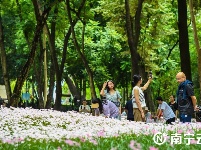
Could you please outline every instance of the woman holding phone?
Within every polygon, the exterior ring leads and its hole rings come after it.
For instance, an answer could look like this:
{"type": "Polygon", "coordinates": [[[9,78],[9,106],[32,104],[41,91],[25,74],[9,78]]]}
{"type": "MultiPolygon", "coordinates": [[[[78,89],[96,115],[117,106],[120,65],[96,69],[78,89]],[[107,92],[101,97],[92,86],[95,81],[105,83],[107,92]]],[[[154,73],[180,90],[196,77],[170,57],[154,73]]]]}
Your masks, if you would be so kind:
{"type": "Polygon", "coordinates": [[[138,121],[145,122],[145,108],[146,106],[145,99],[143,91],[147,89],[149,85],[152,80],[152,76],[151,78],[150,76],[147,82],[144,86],[141,87],[142,81],[142,77],[139,75],[134,75],[133,78],[132,84],[133,88],[132,93],[133,107],[134,121],[138,121]]]}

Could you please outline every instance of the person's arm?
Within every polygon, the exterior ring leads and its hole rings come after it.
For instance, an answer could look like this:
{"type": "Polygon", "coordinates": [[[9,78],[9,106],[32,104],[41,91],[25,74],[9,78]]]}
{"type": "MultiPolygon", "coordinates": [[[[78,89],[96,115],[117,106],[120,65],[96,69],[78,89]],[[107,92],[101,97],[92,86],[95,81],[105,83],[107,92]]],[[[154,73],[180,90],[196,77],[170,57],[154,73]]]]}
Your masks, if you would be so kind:
{"type": "Polygon", "coordinates": [[[100,93],[101,96],[105,96],[105,92],[104,91],[106,87],[107,83],[108,82],[104,82],[103,86],[100,93]]]}
{"type": "Polygon", "coordinates": [[[121,103],[119,109],[119,114],[121,114],[121,103]]]}
{"type": "Polygon", "coordinates": [[[158,117],[160,118],[162,116],[163,110],[161,109],[159,109],[158,117]]]}
{"type": "Polygon", "coordinates": [[[121,101],[120,101],[122,97],[121,96],[119,91],[116,91],[117,97],[117,101],[119,101],[120,103],[120,107],[118,107],[119,109],[119,113],[121,114],[121,101]]]}
{"type": "Polygon", "coordinates": [[[162,109],[158,109],[157,119],[160,119],[161,115],[162,117],[163,110],[162,109]]]}
{"type": "Polygon", "coordinates": [[[88,112],[89,114],[91,111],[90,106],[88,104],[86,108],[88,112]]]}
{"type": "Polygon", "coordinates": [[[194,109],[195,110],[197,110],[197,100],[195,96],[191,96],[192,101],[194,109]]]}
{"type": "Polygon", "coordinates": [[[161,116],[162,115],[161,104],[159,104],[156,115],[156,116],[158,120],[161,116]]]}
{"type": "Polygon", "coordinates": [[[194,110],[197,110],[197,100],[195,96],[194,95],[194,90],[192,85],[188,84],[186,86],[187,93],[191,98],[193,104],[194,110]]]}
{"type": "Polygon", "coordinates": [[[175,111],[175,114],[176,118],[175,116],[176,120],[178,115],[178,110],[175,111]]]}
{"type": "Polygon", "coordinates": [[[80,105],[79,110],[80,113],[82,111],[81,107],[82,109],[82,105],[80,105]]]}
{"type": "Polygon", "coordinates": [[[139,90],[138,89],[134,89],[134,95],[136,104],[138,108],[141,113],[143,119],[145,117],[144,112],[141,106],[141,104],[139,98],[139,90]]]}
{"type": "Polygon", "coordinates": [[[152,80],[152,78],[150,76],[146,84],[142,87],[141,88],[143,91],[147,89],[152,80]]]}
{"type": "Polygon", "coordinates": [[[175,117],[177,120],[178,112],[178,105],[175,101],[174,108],[175,106],[175,116],[177,117],[175,117]]]}
{"type": "Polygon", "coordinates": [[[165,103],[163,101],[162,104],[159,105],[159,113],[158,116],[157,114],[158,118],[160,118],[165,110],[165,103]]]}

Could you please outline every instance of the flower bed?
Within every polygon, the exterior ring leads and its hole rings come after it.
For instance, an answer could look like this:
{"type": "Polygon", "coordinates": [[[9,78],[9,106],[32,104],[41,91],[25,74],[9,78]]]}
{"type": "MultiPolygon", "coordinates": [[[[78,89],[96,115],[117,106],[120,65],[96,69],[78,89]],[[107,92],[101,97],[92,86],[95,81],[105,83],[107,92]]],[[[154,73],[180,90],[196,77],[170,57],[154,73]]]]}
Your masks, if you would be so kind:
{"type": "Polygon", "coordinates": [[[4,108],[0,110],[0,138],[1,140],[0,149],[45,149],[47,150],[60,149],[64,150],[69,149],[78,149],[87,150],[91,149],[106,150],[148,149],[189,149],[189,145],[193,148],[198,149],[201,145],[201,123],[194,123],[184,124],[180,123],[173,125],[166,125],[159,123],[150,123],[148,124],[136,122],[130,122],[126,120],[120,121],[118,120],[101,117],[90,116],[89,114],[82,114],[70,111],[68,112],[62,112],[51,110],[41,110],[26,108],[27,109],[13,108],[4,108]],[[160,142],[162,136],[164,140],[164,143],[160,142]],[[160,138],[158,132],[162,135],[160,138]]]}

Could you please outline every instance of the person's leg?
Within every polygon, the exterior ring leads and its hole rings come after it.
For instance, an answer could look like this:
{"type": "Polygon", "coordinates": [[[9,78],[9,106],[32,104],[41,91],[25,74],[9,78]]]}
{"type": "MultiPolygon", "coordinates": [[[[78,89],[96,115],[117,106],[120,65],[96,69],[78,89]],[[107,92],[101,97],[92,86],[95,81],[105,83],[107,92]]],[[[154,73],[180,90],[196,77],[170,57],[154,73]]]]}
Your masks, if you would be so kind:
{"type": "Polygon", "coordinates": [[[185,118],[185,122],[191,122],[192,116],[190,115],[186,115],[185,118]]]}
{"type": "Polygon", "coordinates": [[[133,113],[134,111],[134,120],[137,121],[142,121],[141,113],[138,108],[134,108],[133,113]]]}
{"type": "Polygon", "coordinates": [[[175,122],[175,117],[173,118],[171,118],[166,121],[166,124],[172,124],[172,122],[175,122]]]}
{"type": "Polygon", "coordinates": [[[127,120],[132,121],[134,121],[134,118],[127,118],[127,120]]]}
{"type": "Polygon", "coordinates": [[[184,115],[180,114],[179,116],[180,118],[180,122],[183,122],[184,124],[184,115]]]}
{"type": "MultiPolygon", "coordinates": [[[[134,121],[145,122],[145,118],[142,118],[142,116],[140,110],[138,108],[134,108],[133,110],[134,114],[134,121]]],[[[143,110],[144,112],[144,107],[143,110]]]]}
{"type": "Polygon", "coordinates": [[[175,122],[175,117],[173,118],[171,118],[171,123],[174,122],[175,122]]]}
{"type": "Polygon", "coordinates": [[[170,124],[170,119],[168,119],[167,121],[166,119],[166,124],[170,124]]]}

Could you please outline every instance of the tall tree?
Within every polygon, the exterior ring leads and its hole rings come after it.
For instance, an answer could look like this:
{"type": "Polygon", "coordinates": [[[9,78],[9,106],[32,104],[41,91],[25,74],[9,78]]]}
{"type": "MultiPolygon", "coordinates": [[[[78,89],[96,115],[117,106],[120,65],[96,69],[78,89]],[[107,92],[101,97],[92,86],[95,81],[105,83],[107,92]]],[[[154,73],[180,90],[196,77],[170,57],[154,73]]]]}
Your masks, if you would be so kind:
{"type": "MultiPolygon", "coordinates": [[[[198,58],[198,73],[199,77],[200,93],[201,93],[201,48],[199,42],[197,31],[196,23],[193,9],[193,1],[191,0],[189,0],[189,5],[191,17],[193,30],[194,35],[194,39],[197,52],[198,58]]],[[[200,97],[199,99],[201,98],[201,94],[200,97]]]]}
{"type": "MultiPolygon", "coordinates": [[[[51,54],[53,61],[54,66],[56,70],[56,99],[54,108],[57,110],[60,110],[61,104],[62,89],[61,84],[62,78],[64,67],[64,65],[66,61],[67,49],[68,43],[70,39],[71,32],[72,32],[71,28],[75,28],[74,27],[76,24],[78,20],[76,18],[71,25],[70,23],[70,26],[65,36],[64,41],[63,52],[62,57],[63,55],[62,60],[60,66],[60,68],[56,57],[56,52],[54,47],[54,49],[50,48],[51,54]]],[[[82,10],[82,9],[84,6],[86,0],[82,0],[80,3],[80,6],[78,8],[77,15],[79,16],[82,10]]],[[[52,39],[49,39],[49,45],[51,40],[52,39]]],[[[48,37],[50,37],[49,35],[48,37]]]]}
{"type": "Polygon", "coordinates": [[[125,0],[126,19],[126,28],[128,40],[128,44],[130,49],[131,55],[131,64],[132,70],[131,76],[133,76],[135,74],[139,74],[139,68],[140,57],[137,51],[137,49],[140,33],[140,28],[141,30],[140,23],[140,18],[142,10],[142,6],[143,0],[138,0],[138,5],[134,20],[133,18],[132,20],[132,16],[130,14],[130,4],[129,0],[125,0]]]}
{"type": "MultiPolygon", "coordinates": [[[[142,10],[144,0],[138,0],[137,10],[136,10],[134,19],[131,17],[130,12],[130,5],[129,0],[125,0],[126,18],[126,26],[128,41],[129,49],[130,47],[132,69],[131,76],[132,76],[135,74],[141,74],[141,75],[143,79],[147,79],[147,74],[145,71],[145,64],[141,62],[141,58],[137,50],[138,50],[139,39],[140,37],[141,26],[140,21],[142,10]]],[[[145,95],[147,104],[152,111],[155,109],[153,101],[151,99],[151,91],[149,87],[145,95]]]]}
{"type": "MultiPolygon", "coordinates": [[[[7,98],[10,104],[10,102],[11,90],[9,78],[7,69],[6,56],[6,52],[4,46],[4,39],[3,32],[4,34],[3,30],[3,26],[2,22],[1,13],[0,14],[0,56],[2,68],[4,82],[6,89],[7,98]]],[[[1,10],[1,6],[0,8],[1,10]]]]}
{"type": "Polygon", "coordinates": [[[191,65],[189,47],[188,29],[187,22],[187,4],[186,0],[178,0],[178,20],[179,38],[179,43],[180,55],[181,67],[181,71],[185,73],[187,78],[187,79],[192,80],[191,73],[191,65]]]}
{"type": "Polygon", "coordinates": [[[89,85],[90,83],[91,96],[92,98],[96,98],[95,86],[94,84],[93,73],[90,67],[84,54],[81,50],[81,49],[76,38],[76,37],[73,25],[72,26],[73,22],[71,15],[71,11],[70,4],[69,0],[66,0],[66,1],[68,16],[71,26],[72,37],[73,39],[74,45],[81,58],[86,69],[89,76],[89,83],[90,81],[89,85]]]}
{"type": "Polygon", "coordinates": [[[13,92],[12,96],[11,97],[11,105],[13,106],[17,106],[18,102],[19,97],[20,98],[22,87],[24,83],[25,79],[26,81],[27,76],[32,64],[33,64],[39,39],[40,38],[43,27],[48,17],[48,15],[53,5],[59,1],[56,1],[50,5],[43,11],[42,15],[40,15],[37,3],[37,0],[32,0],[35,9],[36,15],[36,16],[40,16],[35,18],[38,18],[37,23],[35,30],[34,38],[33,38],[30,50],[30,53],[28,59],[23,68],[21,71],[21,73],[17,79],[13,92]]]}

